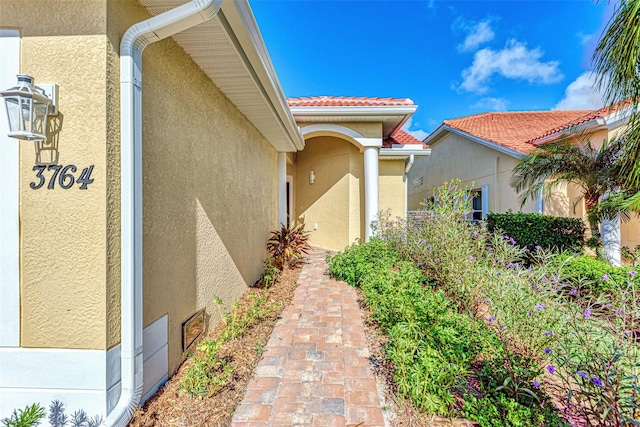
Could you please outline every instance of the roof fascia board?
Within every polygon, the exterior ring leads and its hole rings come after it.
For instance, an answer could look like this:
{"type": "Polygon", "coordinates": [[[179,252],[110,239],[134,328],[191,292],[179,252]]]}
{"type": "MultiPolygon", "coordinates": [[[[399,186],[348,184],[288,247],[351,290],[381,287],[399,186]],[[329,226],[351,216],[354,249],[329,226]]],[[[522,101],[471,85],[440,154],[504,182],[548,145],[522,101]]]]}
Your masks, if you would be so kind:
{"type": "MultiPolygon", "coordinates": [[[[479,144],[515,158],[518,159],[524,156],[524,154],[512,149],[503,146],[492,141],[490,141],[452,127],[445,125],[441,125],[438,129],[440,133],[446,131],[462,136],[475,142],[479,144]]],[[[426,139],[425,138],[425,143],[428,143],[426,139]]]]}
{"type": "Polygon", "coordinates": [[[414,113],[418,107],[417,105],[407,105],[405,106],[303,106],[299,107],[293,106],[290,109],[294,116],[326,116],[346,118],[364,118],[368,116],[387,116],[410,115],[414,113]]]}
{"type": "Polygon", "coordinates": [[[242,59],[272,112],[277,119],[279,125],[287,139],[288,149],[278,151],[297,151],[304,148],[304,140],[292,115],[261,35],[252,12],[246,0],[236,0],[232,2],[225,2],[218,16],[231,41],[236,47],[242,59]],[[258,62],[253,63],[247,52],[254,52],[258,62]]]}
{"type": "Polygon", "coordinates": [[[406,159],[412,155],[417,156],[427,156],[431,154],[431,149],[397,149],[381,148],[379,151],[379,156],[380,160],[395,160],[406,159]]]}

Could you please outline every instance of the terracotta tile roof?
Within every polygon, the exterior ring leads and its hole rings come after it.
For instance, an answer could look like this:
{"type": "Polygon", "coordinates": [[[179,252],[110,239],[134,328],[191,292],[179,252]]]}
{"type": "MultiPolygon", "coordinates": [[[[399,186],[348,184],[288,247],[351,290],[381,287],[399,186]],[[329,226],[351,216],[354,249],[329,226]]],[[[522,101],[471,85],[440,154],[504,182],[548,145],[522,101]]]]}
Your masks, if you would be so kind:
{"type": "Polygon", "coordinates": [[[383,142],[383,148],[392,148],[393,144],[410,145],[418,145],[426,147],[421,141],[412,136],[412,135],[401,129],[397,129],[389,138],[386,138],[383,142]]]}
{"type": "Polygon", "coordinates": [[[618,111],[620,111],[632,105],[632,101],[628,100],[612,106],[606,106],[596,110],[589,111],[585,114],[573,120],[555,127],[547,130],[536,137],[529,140],[526,142],[538,145],[535,141],[546,136],[554,134],[571,128],[597,118],[603,118],[618,111]]]}
{"type": "Polygon", "coordinates": [[[319,96],[314,97],[310,97],[288,98],[288,103],[290,107],[307,107],[330,106],[391,106],[414,105],[413,101],[408,98],[380,98],[354,97],[319,96]]]}
{"type": "Polygon", "coordinates": [[[592,110],[568,110],[566,111],[502,112],[496,112],[486,113],[454,119],[445,120],[443,124],[522,153],[528,153],[536,148],[532,141],[539,138],[555,129],[565,129],[580,119],[592,113],[592,110]]]}

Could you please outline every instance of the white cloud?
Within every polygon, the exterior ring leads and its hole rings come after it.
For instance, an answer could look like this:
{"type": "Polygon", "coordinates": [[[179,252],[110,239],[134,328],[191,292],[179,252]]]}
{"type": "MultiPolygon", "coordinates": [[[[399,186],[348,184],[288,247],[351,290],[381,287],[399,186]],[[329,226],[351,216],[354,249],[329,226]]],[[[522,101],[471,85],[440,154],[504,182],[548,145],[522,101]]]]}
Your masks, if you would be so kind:
{"type": "Polygon", "coordinates": [[[413,124],[413,117],[410,117],[408,121],[403,125],[402,130],[403,130],[411,135],[415,138],[421,141],[425,139],[430,133],[420,128],[414,129],[409,129],[412,127],[418,127],[421,125],[418,123],[413,124]]]}
{"type": "Polygon", "coordinates": [[[556,110],[567,110],[596,109],[600,108],[606,103],[603,92],[596,86],[596,75],[589,71],[582,74],[566,87],[564,97],[552,108],[556,110]]]}
{"type": "Polygon", "coordinates": [[[558,67],[560,62],[556,61],[541,62],[543,52],[540,48],[528,49],[526,43],[510,39],[502,50],[494,50],[490,48],[481,49],[475,53],[472,65],[462,72],[463,82],[456,87],[459,91],[476,93],[480,94],[488,92],[490,79],[494,75],[498,75],[508,79],[519,80],[525,80],[530,83],[541,84],[551,84],[559,81],[564,77],[558,67]]]}
{"type": "Polygon", "coordinates": [[[480,100],[475,104],[470,107],[472,109],[476,109],[488,111],[505,111],[509,102],[507,99],[501,98],[488,97],[480,100]]]}
{"type": "Polygon", "coordinates": [[[578,32],[577,34],[576,32],[576,37],[577,37],[581,46],[585,46],[586,45],[592,40],[593,36],[593,34],[587,34],[582,32],[578,32]]]}
{"type": "Polygon", "coordinates": [[[464,41],[458,46],[458,50],[462,52],[468,52],[476,50],[481,45],[494,39],[495,35],[490,25],[491,19],[488,18],[472,25],[460,24],[463,30],[468,33],[464,41]]]}

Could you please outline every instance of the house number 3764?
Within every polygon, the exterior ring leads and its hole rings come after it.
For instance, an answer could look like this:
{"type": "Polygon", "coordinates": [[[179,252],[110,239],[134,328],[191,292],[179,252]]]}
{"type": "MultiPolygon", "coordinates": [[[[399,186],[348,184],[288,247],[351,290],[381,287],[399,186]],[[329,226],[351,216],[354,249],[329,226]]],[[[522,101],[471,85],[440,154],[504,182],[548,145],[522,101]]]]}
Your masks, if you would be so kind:
{"type": "Polygon", "coordinates": [[[78,185],[80,190],[86,190],[88,185],[95,181],[90,177],[93,171],[94,165],[84,168],[76,177],[75,173],[79,170],[76,166],[71,164],[66,166],[60,165],[35,165],[32,170],[37,172],[35,177],[36,181],[30,183],[30,188],[36,190],[44,186],[48,179],[47,189],[55,189],[56,182],[61,189],[70,189],[74,184],[78,185]],[[45,176],[45,171],[51,173],[45,176]]]}

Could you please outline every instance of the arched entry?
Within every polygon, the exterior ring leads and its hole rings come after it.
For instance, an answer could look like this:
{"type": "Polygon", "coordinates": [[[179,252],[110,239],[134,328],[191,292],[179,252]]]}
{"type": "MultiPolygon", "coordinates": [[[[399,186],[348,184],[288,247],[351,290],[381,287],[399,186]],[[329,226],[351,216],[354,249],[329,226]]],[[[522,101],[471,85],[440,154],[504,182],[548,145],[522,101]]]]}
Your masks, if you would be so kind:
{"type": "Polygon", "coordinates": [[[296,216],[306,222],[308,230],[312,230],[311,243],[325,248],[341,250],[356,239],[361,238],[368,240],[371,234],[370,225],[378,213],[378,149],[382,143],[381,138],[370,138],[355,130],[345,126],[329,123],[317,123],[300,127],[306,142],[305,149],[297,154],[296,167],[296,216]]]}

